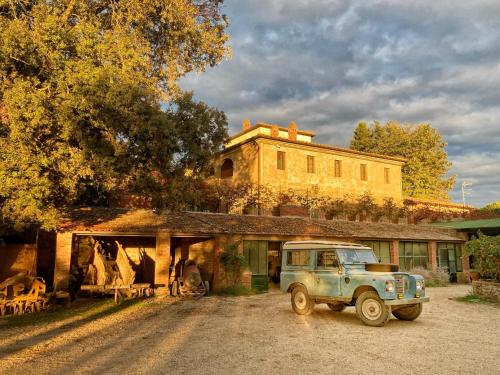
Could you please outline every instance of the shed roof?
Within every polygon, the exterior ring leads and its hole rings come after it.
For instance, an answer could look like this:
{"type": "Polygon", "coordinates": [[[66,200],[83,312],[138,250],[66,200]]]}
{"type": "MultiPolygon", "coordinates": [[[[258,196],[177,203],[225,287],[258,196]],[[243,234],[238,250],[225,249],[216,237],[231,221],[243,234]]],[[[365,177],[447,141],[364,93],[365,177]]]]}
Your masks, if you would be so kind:
{"type": "Polygon", "coordinates": [[[491,219],[467,220],[459,221],[455,221],[434,223],[433,225],[437,227],[442,227],[455,229],[460,230],[465,230],[470,229],[474,230],[484,228],[500,228],[500,218],[495,218],[491,219]]]}
{"type": "Polygon", "coordinates": [[[58,230],[63,232],[67,231],[139,233],[150,234],[160,231],[167,231],[173,234],[209,235],[226,234],[327,237],[336,238],[425,240],[450,241],[462,241],[452,230],[415,225],[406,225],[386,223],[373,223],[314,219],[299,217],[282,217],[226,214],[193,212],[171,213],[161,213],[150,210],[139,209],[81,208],[68,212],[65,219],[61,221],[58,230]]]}

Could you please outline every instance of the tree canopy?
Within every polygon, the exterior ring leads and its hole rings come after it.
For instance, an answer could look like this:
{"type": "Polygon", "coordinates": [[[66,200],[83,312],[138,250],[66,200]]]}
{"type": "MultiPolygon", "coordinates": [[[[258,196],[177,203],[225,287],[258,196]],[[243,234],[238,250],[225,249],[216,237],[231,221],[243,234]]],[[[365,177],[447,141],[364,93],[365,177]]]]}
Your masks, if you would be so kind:
{"type": "Polygon", "coordinates": [[[39,223],[48,228],[53,228],[61,208],[77,203],[110,204],[116,194],[127,192],[151,192],[157,195],[156,203],[167,208],[171,204],[169,183],[190,177],[195,178],[205,170],[212,156],[220,147],[227,131],[227,122],[224,113],[193,100],[191,93],[182,93],[177,84],[179,78],[189,72],[203,70],[218,63],[229,54],[226,34],[227,20],[221,13],[221,0],[54,0],[0,0],[0,150],[0,219],[18,223],[39,223]]]}
{"type": "Polygon", "coordinates": [[[394,156],[406,157],[408,161],[402,168],[403,193],[412,197],[443,199],[448,199],[448,193],[453,188],[455,181],[455,176],[446,176],[452,165],[448,159],[448,155],[445,149],[447,144],[437,129],[428,124],[413,125],[390,122],[382,124],[376,122],[370,126],[365,123],[359,123],[354,132],[350,147],[356,150],[394,156]]]}

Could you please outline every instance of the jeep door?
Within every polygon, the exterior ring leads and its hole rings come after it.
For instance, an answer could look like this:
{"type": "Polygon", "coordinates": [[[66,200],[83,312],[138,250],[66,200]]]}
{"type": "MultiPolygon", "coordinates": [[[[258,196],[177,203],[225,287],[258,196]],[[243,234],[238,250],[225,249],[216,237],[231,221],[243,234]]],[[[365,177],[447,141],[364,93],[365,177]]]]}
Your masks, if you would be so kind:
{"type": "Polygon", "coordinates": [[[298,250],[290,249],[283,253],[281,277],[281,284],[288,288],[288,286],[297,283],[303,284],[307,289],[309,294],[311,294],[311,289],[314,285],[313,278],[314,261],[313,253],[315,252],[308,250],[298,250]]]}
{"type": "Polygon", "coordinates": [[[339,262],[335,250],[316,250],[315,267],[313,273],[313,285],[311,293],[309,294],[320,297],[337,297],[341,295],[341,291],[340,282],[341,276],[339,273],[339,262]]]}

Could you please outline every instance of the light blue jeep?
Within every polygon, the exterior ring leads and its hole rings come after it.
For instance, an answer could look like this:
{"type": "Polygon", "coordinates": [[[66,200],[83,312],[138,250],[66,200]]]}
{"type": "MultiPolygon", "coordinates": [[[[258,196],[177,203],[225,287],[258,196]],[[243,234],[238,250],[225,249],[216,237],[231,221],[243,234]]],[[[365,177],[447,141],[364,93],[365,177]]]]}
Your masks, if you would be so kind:
{"type": "Polygon", "coordinates": [[[371,248],[359,244],[319,241],[291,241],[283,245],[280,287],[282,291],[291,293],[291,304],[296,314],[307,315],[312,312],[316,303],[326,303],[333,311],[340,312],[347,306],[355,306],[357,314],[364,324],[371,326],[384,326],[390,318],[391,313],[400,320],[414,320],[421,314],[423,302],[428,302],[429,298],[425,296],[425,285],[423,277],[398,271],[398,266],[390,264],[380,264],[371,248]]]}

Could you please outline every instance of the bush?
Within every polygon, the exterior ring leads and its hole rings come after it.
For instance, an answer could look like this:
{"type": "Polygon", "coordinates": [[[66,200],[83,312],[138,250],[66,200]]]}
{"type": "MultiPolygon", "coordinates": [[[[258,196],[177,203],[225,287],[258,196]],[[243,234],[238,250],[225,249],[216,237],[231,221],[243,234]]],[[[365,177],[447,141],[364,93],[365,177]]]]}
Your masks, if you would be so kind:
{"type": "Polygon", "coordinates": [[[465,254],[474,256],[474,265],[482,278],[492,278],[500,281],[500,236],[488,236],[484,235],[479,231],[477,237],[474,236],[472,239],[465,244],[465,254]]]}
{"type": "Polygon", "coordinates": [[[246,260],[243,255],[239,251],[239,242],[229,244],[226,248],[220,255],[220,260],[224,268],[227,283],[229,287],[237,287],[240,283],[242,269],[246,264],[246,260]]]}
{"type": "Polygon", "coordinates": [[[449,276],[448,272],[444,269],[439,267],[435,270],[431,270],[420,267],[416,267],[411,270],[410,274],[416,274],[420,275],[425,278],[425,283],[426,287],[441,287],[448,286],[449,282],[449,276]]]}

